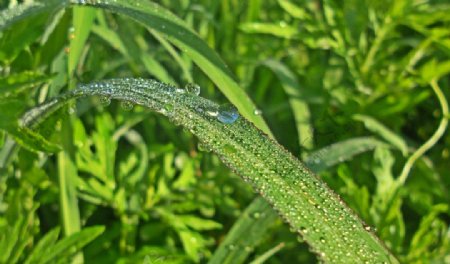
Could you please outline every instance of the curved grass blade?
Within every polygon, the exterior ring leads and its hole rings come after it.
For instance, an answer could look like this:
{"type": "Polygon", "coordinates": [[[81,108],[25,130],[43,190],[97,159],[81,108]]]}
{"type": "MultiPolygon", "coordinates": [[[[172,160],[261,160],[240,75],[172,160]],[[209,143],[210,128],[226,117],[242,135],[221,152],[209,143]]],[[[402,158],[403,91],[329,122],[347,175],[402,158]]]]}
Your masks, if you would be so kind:
{"type": "Polygon", "coordinates": [[[300,86],[297,79],[290,69],[280,62],[275,60],[266,60],[261,64],[272,70],[280,81],[285,92],[288,96],[291,107],[294,117],[297,129],[299,143],[301,148],[312,149],[313,147],[313,130],[311,124],[311,116],[308,104],[301,98],[301,94],[300,86]]]}
{"type": "Polygon", "coordinates": [[[88,5],[93,7],[106,9],[119,14],[127,16],[137,21],[159,33],[173,44],[184,52],[203,70],[225,95],[239,110],[243,116],[254,123],[258,127],[269,134],[270,132],[267,125],[261,116],[253,114],[255,107],[253,103],[244,91],[239,86],[234,79],[234,77],[220,57],[193,31],[187,27],[185,22],[164,8],[154,3],[141,0],[130,1],[122,0],[105,0],[99,1],[87,0],[71,0],[70,2],[74,4],[88,5]]]}
{"type": "Polygon", "coordinates": [[[224,240],[216,250],[208,263],[211,264],[235,264],[244,263],[246,259],[252,252],[255,246],[260,242],[262,237],[267,231],[274,224],[278,217],[276,213],[264,199],[260,197],[256,197],[253,201],[244,211],[227,234],[224,240]]]}
{"type": "Polygon", "coordinates": [[[353,119],[359,121],[363,122],[366,128],[371,131],[377,134],[391,144],[400,150],[405,157],[408,153],[408,147],[406,142],[399,136],[384,125],[375,119],[369,116],[358,114],[353,116],[353,119]]]}
{"type": "MultiPolygon", "coordinates": [[[[250,253],[253,248],[260,242],[261,238],[274,223],[277,217],[276,213],[267,203],[263,198],[257,196],[253,201],[245,210],[230,230],[225,239],[215,252],[209,263],[214,264],[231,263],[236,264],[243,263],[250,253]]],[[[372,150],[381,145],[385,145],[384,143],[370,137],[360,137],[351,139],[336,143],[313,152],[305,159],[305,165],[315,173],[318,173],[332,166],[349,159],[357,155],[366,151],[372,150]]]]}
{"type": "Polygon", "coordinates": [[[354,138],[335,143],[319,150],[312,152],[304,161],[309,169],[317,173],[322,171],[341,162],[348,160],[354,156],[367,151],[372,150],[379,146],[387,146],[383,142],[371,137],[361,137],[357,138],[354,138]]]}
{"type": "Polygon", "coordinates": [[[168,117],[173,123],[181,125],[197,136],[204,146],[216,153],[223,162],[250,184],[267,200],[292,228],[302,236],[322,261],[336,263],[397,263],[397,261],[378,239],[375,235],[367,231],[364,224],[344,202],[300,162],[275,141],[271,139],[244,118],[237,118],[236,113],[229,109],[225,109],[215,103],[180,89],[151,80],[135,79],[114,79],[80,86],[81,87],[34,109],[34,113],[41,111],[39,117],[44,116],[57,109],[69,100],[80,97],[97,95],[147,107],[168,117]],[[47,110],[42,113],[42,108],[47,110]]]}

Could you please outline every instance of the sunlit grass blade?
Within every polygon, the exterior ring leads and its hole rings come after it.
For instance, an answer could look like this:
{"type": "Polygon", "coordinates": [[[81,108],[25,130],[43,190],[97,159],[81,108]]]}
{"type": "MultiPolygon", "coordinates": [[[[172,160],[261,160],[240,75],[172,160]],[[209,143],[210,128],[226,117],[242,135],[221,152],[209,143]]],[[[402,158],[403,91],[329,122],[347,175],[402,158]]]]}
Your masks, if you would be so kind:
{"type": "Polygon", "coordinates": [[[285,245],[284,243],[281,243],[276,246],[263,254],[255,259],[254,261],[250,262],[250,264],[261,264],[265,262],[267,260],[272,256],[282,249],[285,245]]]}
{"type": "Polygon", "coordinates": [[[255,107],[253,103],[244,91],[239,87],[230,71],[218,55],[197,34],[187,27],[185,22],[164,8],[154,3],[141,0],[131,2],[123,0],[105,0],[100,2],[71,0],[71,3],[78,4],[85,4],[94,7],[103,8],[122,15],[125,15],[141,23],[159,33],[184,52],[203,70],[233,104],[238,108],[242,115],[254,123],[258,127],[268,133],[270,133],[268,128],[262,117],[254,114],[255,107]]]}
{"type": "Polygon", "coordinates": [[[48,102],[50,108],[44,105],[31,111],[47,110],[52,112],[70,99],[79,97],[97,95],[112,99],[124,100],[132,104],[142,105],[165,115],[174,123],[181,125],[198,137],[204,146],[217,154],[222,161],[249,183],[271,204],[291,227],[303,237],[321,260],[336,263],[359,263],[364,262],[373,263],[386,262],[396,263],[395,259],[373,233],[367,231],[362,221],[344,204],[342,200],[300,162],[282,147],[244,118],[238,118],[232,109],[221,107],[215,103],[178,88],[162,84],[153,80],[133,79],[115,79],[83,85],[77,90],[48,102]]]}
{"type": "Polygon", "coordinates": [[[273,224],[278,217],[276,213],[265,200],[260,197],[258,197],[248,206],[227,234],[224,240],[216,250],[213,256],[208,263],[211,264],[233,264],[244,263],[247,257],[251,254],[255,247],[260,241],[262,237],[273,224]]]}
{"type": "Polygon", "coordinates": [[[73,26],[69,36],[71,40],[70,43],[69,49],[68,68],[69,76],[73,75],[79,62],[81,56],[83,51],[86,47],[85,44],[88,37],[90,33],[91,29],[95,16],[95,10],[79,7],[73,7],[73,26]]]}
{"type": "Polygon", "coordinates": [[[317,173],[322,171],[341,162],[348,160],[355,156],[359,154],[367,151],[372,150],[379,146],[384,146],[388,144],[371,137],[360,137],[358,138],[354,138],[335,143],[331,145],[321,149],[313,152],[308,155],[304,161],[306,163],[307,167],[317,173]]]}

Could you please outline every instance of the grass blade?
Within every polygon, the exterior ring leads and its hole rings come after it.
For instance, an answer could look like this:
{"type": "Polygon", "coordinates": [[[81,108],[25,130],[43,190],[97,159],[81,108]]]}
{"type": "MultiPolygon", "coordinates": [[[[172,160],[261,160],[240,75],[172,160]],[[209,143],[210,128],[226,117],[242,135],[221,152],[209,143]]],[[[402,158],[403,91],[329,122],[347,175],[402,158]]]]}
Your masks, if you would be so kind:
{"type": "Polygon", "coordinates": [[[300,91],[300,86],[297,79],[290,69],[283,64],[275,60],[267,60],[263,62],[263,66],[264,65],[274,72],[277,77],[280,81],[286,94],[288,95],[290,105],[293,112],[297,130],[299,143],[301,148],[311,149],[313,146],[313,131],[310,120],[311,116],[309,108],[307,104],[301,97],[300,91]]]}
{"type": "Polygon", "coordinates": [[[405,157],[408,153],[408,147],[405,141],[399,136],[389,129],[384,125],[375,119],[369,116],[363,115],[358,114],[353,116],[353,119],[359,121],[363,122],[366,128],[371,131],[379,135],[383,138],[388,142],[400,150],[405,157]]]}
{"type": "Polygon", "coordinates": [[[211,264],[234,264],[243,263],[261,239],[262,235],[272,226],[278,217],[276,213],[264,199],[258,196],[245,210],[227,234],[225,239],[216,250],[213,256],[208,263],[211,264]]]}
{"type": "Polygon", "coordinates": [[[397,263],[396,259],[391,255],[374,234],[368,232],[360,219],[327,186],[286,150],[259,130],[251,123],[243,118],[235,119],[236,115],[232,110],[226,109],[208,100],[189,93],[182,89],[162,84],[153,80],[133,79],[115,79],[83,85],[78,89],[59,98],[55,98],[48,103],[51,107],[43,105],[33,110],[44,109],[52,111],[73,98],[96,95],[121,100],[147,107],[169,117],[172,122],[182,125],[200,139],[204,146],[216,153],[222,161],[252,185],[305,240],[323,261],[337,263],[377,263],[382,262],[397,263]]]}
{"type": "Polygon", "coordinates": [[[279,251],[285,246],[284,243],[280,243],[280,244],[271,249],[250,263],[251,264],[261,264],[263,263],[279,251]]]}

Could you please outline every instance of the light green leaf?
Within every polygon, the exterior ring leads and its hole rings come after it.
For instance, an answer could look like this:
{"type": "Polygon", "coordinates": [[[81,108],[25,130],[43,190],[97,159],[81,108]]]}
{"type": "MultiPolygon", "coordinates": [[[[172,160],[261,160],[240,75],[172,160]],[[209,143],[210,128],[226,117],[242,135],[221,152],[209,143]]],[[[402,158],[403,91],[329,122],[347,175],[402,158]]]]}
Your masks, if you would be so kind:
{"type": "Polygon", "coordinates": [[[60,228],[54,228],[41,238],[37,244],[33,249],[33,250],[27,258],[25,262],[25,264],[39,264],[43,263],[42,260],[45,256],[50,251],[57,240],[60,232],[60,228]]]}
{"type": "Polygon", "coordinates": [[[54,245],[51,251],[49,251],[42,261],[42,263],[47,263],[52,262],[56,260],[65,256],[71,255],[79,250],[98,236],[104,232],[105,227],[101,226],[94,226],[92,227],[87,227],[80,231],[64,238],[54,245]]]}
{"type": "Polygon", "coordinates": [[[408,151],[408,147],[405,141],[399,136],[384,125],[372,117],[358,114],[353,116],[353,119],[356,120],[363,122],[367,129],[377,134],[388,142],[393,146],[398,148],[402,153],[405,157],[407,155],[408,151]]]}
{"type": "Polygon", "coordinates": [[[278,37],[289,39],[296,38],[298,33],[297,28],[287,25],[284,21],[277,24],[267,23],[262,23],[250,22],[248,23],[241,24],[239,28],[244,32],[254,34],[269,34],[278,37]]]}
{"type": "Polygon", "coordinates": [[[278,2],[285,12],[289,13],[292,16],[299,19],[304,20],[310,18],[310,16],[307,12],[306,10],[295,4],[287,0],[278,0],[278,2]]]}
{"type": "Polygon", "coordinates": [[[291,71],[290,69],[280,62],[275,60],[267,60],[261,63],[273,71],[280,81],[285,92],[288,96],[290,105],[294,115],[295,122],[297,129],[299,143],[302,148],[311,149],[313,146],[314,139],[313,136],[313,131],[311,123],[311,116],[308,104],[302,99],[301,88],[295,75],[291,71]]]}

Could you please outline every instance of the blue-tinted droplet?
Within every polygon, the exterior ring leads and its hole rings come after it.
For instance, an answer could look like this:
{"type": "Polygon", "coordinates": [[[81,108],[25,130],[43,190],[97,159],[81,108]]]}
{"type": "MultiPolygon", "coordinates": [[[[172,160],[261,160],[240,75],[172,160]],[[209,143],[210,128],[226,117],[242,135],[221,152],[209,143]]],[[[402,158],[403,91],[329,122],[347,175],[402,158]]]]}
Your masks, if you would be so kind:
{"type": "Polygon", "coordinates": [[[239,117],[239,114],[237,110],[233,105],[229,104],[225,104],[221,106],[220,106],[218,111],[217,118],[220,122],[227,124],[231,124],[235,122],[239,117]]]}

